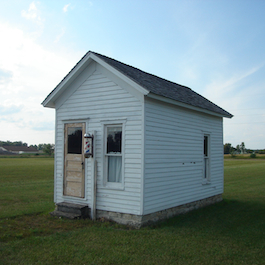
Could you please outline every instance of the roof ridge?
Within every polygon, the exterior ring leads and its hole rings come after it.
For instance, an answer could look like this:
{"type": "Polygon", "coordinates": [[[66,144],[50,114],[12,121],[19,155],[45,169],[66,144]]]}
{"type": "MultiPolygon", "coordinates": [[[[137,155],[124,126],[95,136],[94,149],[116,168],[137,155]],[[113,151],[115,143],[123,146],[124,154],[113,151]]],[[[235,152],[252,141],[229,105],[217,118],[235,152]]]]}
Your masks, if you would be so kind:
{"type": "MultiPolygon", "coordinates": [[[[138,68],[128,64],[126,64],[113,58],[106,56],[92,51],[88,51],[90,52],[96,55],[96,56],[103,57],[110,60],[114,61],[123,65],[134,69],[143,73],[159,79],[163,81],[170,82],[168,83],[175,84],[184,88],[186,88],[192,91],[193,91],[192,89],[188,87],[177,83],[164,78],[160,77],[156,75],[142,70],[138,68]]],[[[113,67],[118,70],[120,69],[117,69],[114,65],[113,67]]],[[[129,77],[125,72],[124,74],[129,77]]]]}

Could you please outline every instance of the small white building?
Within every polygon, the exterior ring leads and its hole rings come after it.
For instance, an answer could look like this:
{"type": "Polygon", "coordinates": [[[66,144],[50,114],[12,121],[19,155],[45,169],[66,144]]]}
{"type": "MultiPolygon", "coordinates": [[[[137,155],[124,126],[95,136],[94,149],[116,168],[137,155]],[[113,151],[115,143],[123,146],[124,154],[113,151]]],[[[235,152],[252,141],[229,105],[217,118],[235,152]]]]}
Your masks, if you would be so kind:
{"type": "MultiPolygon", "coordinates": [[[[74,67],[42,103],[44,107],[56,109],[55,164],[54,179],[55,183],[54,200],[58,206],[88,206],[91,217],[95,219],[103,217],[121,223],[140,226],[149,222],[159,220],[222,200],[223,186],[223,117],[232,118],[231,114],[206,99],[187,87],[166,80],[102,55],[89,51],[74,67]],[[87,132],[94,136],[93,150],[94,156],[89,158],[84,157],[84,136],[87,132]]],[[[59,214],[64,208],[58,208],[55,213],[59,214]]]]}

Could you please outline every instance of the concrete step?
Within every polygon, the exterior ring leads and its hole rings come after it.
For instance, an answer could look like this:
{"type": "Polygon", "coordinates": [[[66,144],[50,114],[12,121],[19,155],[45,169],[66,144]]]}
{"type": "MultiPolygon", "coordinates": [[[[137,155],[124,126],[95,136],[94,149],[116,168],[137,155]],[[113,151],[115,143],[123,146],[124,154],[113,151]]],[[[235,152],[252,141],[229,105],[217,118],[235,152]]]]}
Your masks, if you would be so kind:
{"type": "Polygon", "coordinates": [[[56,210],[50,213],[52,216],[61,217],[69,219],[80,219],[81,217],[80,215],[76,214],[63,212],[56,210]]]}
{"type": "Polygon", "coordinates": [[[90,210],[87,205],[81,204],[76,204],[64,202],[62,202],[56,204],[56,208],[54,212],[51,213],[51,215],[61,217],[69,218],[69,219],[88,218],[90,217],[90,210]]]}

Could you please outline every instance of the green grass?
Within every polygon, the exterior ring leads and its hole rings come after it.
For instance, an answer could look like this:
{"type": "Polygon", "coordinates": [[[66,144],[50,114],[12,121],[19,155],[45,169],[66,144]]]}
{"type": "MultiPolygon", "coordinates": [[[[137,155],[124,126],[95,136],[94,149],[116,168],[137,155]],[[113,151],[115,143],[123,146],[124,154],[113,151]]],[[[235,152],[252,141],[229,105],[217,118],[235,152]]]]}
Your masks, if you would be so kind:
{"type": "Polygon", "coordinates": [[[0,218],[10,217],[25,214],[29,214],[48,211],[53,207],[53,166],[54,162],[53,158],[0,158],[0,218]]]}
{"type": "Polygon", "coordinates": [[[48,210],[53,210],[53,173],[52,160],[46,159],[26,159],[14,169],[13,165],[22,159],[0,159],[0,176],[1,180],[0,207],[5,211],[0,220],[0,264],[264,264],[265,256],[265,160],[258,159],[248,160],[225,160],[225,190],[223,202],[179,216],[157,224],[137,230],[109,222],[93,222],[89,220],[79,220],[75,221],[52,218],[47,214],[48,210]],[[17,207],[12,207],[12,198],[9,206],[15,210],[11,213],[7,208],[7,199],[14,196],[13,189],[19,194],[17,201],[17,207]],[[38,198],[42,198],[44,205],[38,204],[38,198]],[[2,202],[2,190],[5,195],[4,206],[2,202]],[[19,180],[23,185],[11,185],[19,180]],[[31,188],[31,182],[35,182],[35,190],[31,188]],[[22,212],[19,208],[24,208],[22,212]]]}
{"type": "Polygon", "coordinates": [[[230,159],[228,160],[233,159],[265,159],[265,154],[254,154],[257,156],[254,158],[251,157],[252,154],[237,154],[233,155],[229,154],[225,154],[224,157],[225,160],[230,159]]]}

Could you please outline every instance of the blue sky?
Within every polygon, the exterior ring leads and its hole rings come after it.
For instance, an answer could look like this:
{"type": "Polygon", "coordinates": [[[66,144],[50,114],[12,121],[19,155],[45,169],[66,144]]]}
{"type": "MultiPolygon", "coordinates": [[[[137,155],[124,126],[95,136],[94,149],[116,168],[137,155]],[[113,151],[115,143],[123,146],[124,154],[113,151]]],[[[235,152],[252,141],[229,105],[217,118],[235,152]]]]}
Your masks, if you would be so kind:
{"type": "Polygon", "coordinates": [[[265,15],[265,1],[227,0],[162,1],[140,0],[129,1],[79,0],[74,1],[52,0],[38,1],[16,0],[7,0],[0,3],[0,32],[1,36],[0,51],[0,140],[21,141],[31,144],[54,143],[54,110],[41,107],[41,102],[89,49],[169,80],[189,87],[234,115],[233,119],[224,119],[224,143],[230,143],[234,146],[244,141],[247,148],[258,149],[265,149],[265,15]]]}

